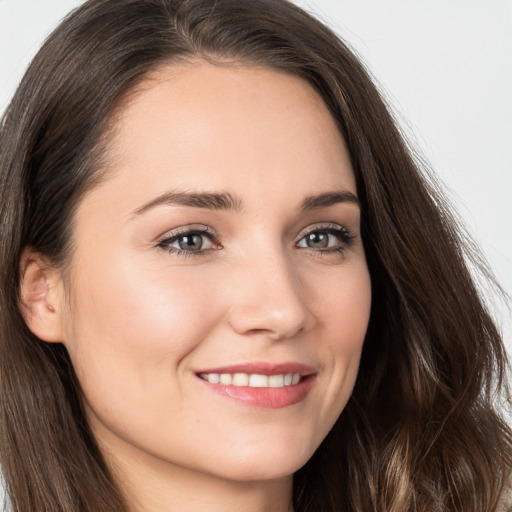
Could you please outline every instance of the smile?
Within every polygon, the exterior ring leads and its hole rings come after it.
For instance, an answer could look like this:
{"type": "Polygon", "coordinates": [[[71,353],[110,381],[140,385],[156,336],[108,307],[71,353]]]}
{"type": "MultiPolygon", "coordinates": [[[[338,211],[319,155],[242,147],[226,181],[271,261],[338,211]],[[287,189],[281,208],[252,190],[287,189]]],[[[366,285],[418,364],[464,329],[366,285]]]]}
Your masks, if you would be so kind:
{"type": "Polygon", "coordinates": [[[228,385],[240,387],[265,388],[278,388],[295,385],[299,383],[302,376],[298,373],[292,373],[272,375],[241,373],[202,373],[198,376],[212,384],[228,385]]]}
{"type": "Polygon", "coordinates": [[[285,363],[277,364],[257,362],[206,369],[197,372],[196,375],[206,388],[218,395],[247,406],[266,409],[279,409],[300,403],[305,399],[314,385],[318,373],[313,367],[298,363],[285,363]]]}

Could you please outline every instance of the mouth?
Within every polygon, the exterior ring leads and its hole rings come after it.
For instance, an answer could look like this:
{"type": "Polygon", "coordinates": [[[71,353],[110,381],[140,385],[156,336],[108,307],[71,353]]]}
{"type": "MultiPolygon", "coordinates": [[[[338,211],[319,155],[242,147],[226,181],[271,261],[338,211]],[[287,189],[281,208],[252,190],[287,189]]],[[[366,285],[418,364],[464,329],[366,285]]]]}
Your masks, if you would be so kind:
{"type": "Polygon", "coordinates": [[[200,371],[196,375],[210,390],[220,395],[238,402],[244,405],[269,409],[283,408],[301,402],[305,399],[312,387],[317,373],[312,367],[300,364],[292,363],[279,364],[251,363],[252,364],[239,365],[200,371]]]}

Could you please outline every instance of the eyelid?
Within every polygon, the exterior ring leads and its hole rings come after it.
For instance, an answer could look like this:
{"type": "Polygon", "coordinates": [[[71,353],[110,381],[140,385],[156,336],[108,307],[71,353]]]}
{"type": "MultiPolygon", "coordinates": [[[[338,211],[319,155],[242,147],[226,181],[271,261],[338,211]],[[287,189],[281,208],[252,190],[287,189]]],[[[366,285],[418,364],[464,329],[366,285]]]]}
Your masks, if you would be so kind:
{"type": "Polygon", "coordinates": [[[352,238],[356,236],[350,229],[343,225],[335,223],[331,223],[317,223],[309,226],[303,230],[301,232],[297,237],[296,242],[300,241],[304,237],[309,234],[316,231],[331,231],[335,233],[339,233],[344,234],[352,238]]]}
{"type": "Polygon", "coordinates": [[[155,243],[158,244],[159,242],[164,241],[171,238],[190,233],[204,233],[216,237],[216,233],[208,226],[201,224],[191,224],[187,225],[180,226],[168,230],[156,238],[155,243]]]}

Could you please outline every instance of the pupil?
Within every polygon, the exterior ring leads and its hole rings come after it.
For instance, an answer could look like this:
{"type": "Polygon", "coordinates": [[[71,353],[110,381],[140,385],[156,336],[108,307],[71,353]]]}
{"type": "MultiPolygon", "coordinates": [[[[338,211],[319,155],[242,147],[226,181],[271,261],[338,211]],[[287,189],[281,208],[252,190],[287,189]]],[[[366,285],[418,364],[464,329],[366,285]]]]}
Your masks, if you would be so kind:
{"type": "Polygon", "coordinates": [[[324,248],[328,246],[328,234],[319,232],[317,233],[313,233],[308,236],[308,240],[309,244],[310,247],[319,248],[324,248]]]}
{"type": "Polygon", "coordinates": [[[181,249],[186,250],[200,250],[202,247],[202,236],[195,234],[191,235],[182,236],[179,241],[179,245],[181,249]]]}

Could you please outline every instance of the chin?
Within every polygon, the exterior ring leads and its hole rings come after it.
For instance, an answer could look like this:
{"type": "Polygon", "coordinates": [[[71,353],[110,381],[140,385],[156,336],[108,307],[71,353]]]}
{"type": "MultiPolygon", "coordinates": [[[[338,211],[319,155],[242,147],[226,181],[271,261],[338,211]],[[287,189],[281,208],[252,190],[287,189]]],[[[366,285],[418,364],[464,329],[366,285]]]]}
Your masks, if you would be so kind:
{"type": "Polygon", "coordinates": [[[218,459],[216,473],[222,472],[224,478],[235,481],[253,481],[276,480],[290,477],[306,463],[314,453],[316,447],[305,446],[291,442],[278,445],[271,442],[261,448],[261,442],[256,446],[248,446],[242,449],[233,448],[228,455],[218,459]]]}
{"type": "MultiPolygon", "coordinates": [[[[247,461],[238,465],[234,465],[231,469],[223,468],[222,472],[219,476],[224,479],[235,482],[277,481],[291,477],[291,476],[307,462],[307,458],[299,463],[296,461],[282,461],[277,465],[272,461],[261,463],[251,463],[247,461]]],[[[215,471],[219,474],[219,468],[215,471]]]]}

